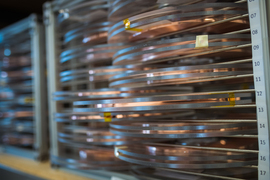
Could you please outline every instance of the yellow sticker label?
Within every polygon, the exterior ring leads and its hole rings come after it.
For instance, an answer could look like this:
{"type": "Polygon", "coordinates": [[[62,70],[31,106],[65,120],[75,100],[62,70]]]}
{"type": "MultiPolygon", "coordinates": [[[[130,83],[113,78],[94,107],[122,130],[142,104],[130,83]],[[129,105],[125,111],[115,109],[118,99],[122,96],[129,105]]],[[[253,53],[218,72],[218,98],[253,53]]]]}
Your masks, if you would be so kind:
{"type": "Polygon", "coordinates": [[[235,94],[231,92],[232,93],[211,93],[214,94],[228,94],[229,96],[228,100],[230,104],[231,105],[217,106],[213,106],[213,108],[217,108],[228,107],[234,107],[236,105],[236,101],[235,94]]]}
{"type": "Polygon", "coordinates": [[[231,106],[235,106],[236,105],[236,101],[235,94],[233,93],[229,93],[229,98],[228,99],[230,103],[231,106]]]}
{"type": "Polygon", "coordinates": [[[209,35],[200,35],[196,36],[196,43],[195,48],[208,48],[209,47],[208,36],[209,35]]]}
{"type": "Polygon", "coordinates": [[[112,120],[112,116],[110,112],[105,112],[104,115],[104,121],[107,122],[111,122],[112,120]]]}
{"type": "Polygon", "coordinates": [[[24,101],[26,103],[33,103],[34,99],[35,98],[25,98],[24,101]]]}
{"type": "Polygon", "coordinates": [[[133,28],[130,27],[131,23],[129,20],[130,19],[125,19],[123,22],[124,26],[125,24],[125,29],[128,30],[132,31],[141,32],[142,30],[143,29],[133,28]]]}

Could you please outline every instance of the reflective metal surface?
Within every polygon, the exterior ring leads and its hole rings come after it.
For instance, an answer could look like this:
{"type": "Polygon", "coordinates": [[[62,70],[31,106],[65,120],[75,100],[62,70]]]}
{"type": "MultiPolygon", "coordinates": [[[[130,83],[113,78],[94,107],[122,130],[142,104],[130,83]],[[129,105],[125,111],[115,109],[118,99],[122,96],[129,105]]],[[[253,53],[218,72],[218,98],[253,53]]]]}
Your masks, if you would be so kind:
{"type": "MultiPolygon", "coordinates": [[[[112,96],[118,97],[122,95],[122,91],[125,91],[128,97],[128,93],[136,93],[136,91],[116,89],[108,89],[108,78],[130,69],[136,69],[131,66],[112,66],[112,55],[126,45],[121,43],[107,44],[107,37],[110,24],[107,20],[107,14],[108,6],[107,1],[59,1],[54,1],[54,7],[58,14],[57,28],[62,39],[59,43],[62,47],[58,57],[59,71],[59,82],[61,90],[54,93],[54,100],[59,103],[60,110],[56,113],[54,117],[59,126],[56,139],[57,139],[59,155],[51,157],[52,163],[64,167],[75,169],[120,170],[125,170],[129,169],[129,164],[121,161],[114,156],[114,145],[121,145],[141,141],[141,139],[122,137],[114,134],[109,131],[109,123],[104,120],[104,115],[97,113],[92,114],[88,113],[83,114],[74,112],[70,103],[77,99],[103,99],[112,96]]],[[[153,142],[148,140],[144,142],[153,142]]]]}
{"type": "Polygon", "coordinates": [[[235,1],[197,0],[191,1],[159,0],[144,1],[138,0],[109,0],[107,6],[108,18],[94,21],[97,9],[104,11],[103,0],[98,6],[96,1],[78,2],[71,7],[71,1],[61,5],[58,24],[63,47],[59,57],[59,79],[60,89],[52,95],[60,109],[53,115],[58,127],[57,133],[59,157],[52,157],[53,162],[62,166],[77,169],[105,169],[116,170],[131,169],[131,173],[140,179],[257,179],[258,147],[255,96],[253,78],[251,40],[247,6],[246,1],[235,1]],[[90,12],[85,16],[84,9],[89,6],[90,12]],[[114,164],[113,167],[109,165],[105,167],[103,163],[114,164]],[[82,12],[76,11],[82,7],[82,12]],[[65,5],[70,12],[64,9],[65,5]],[[76,19],[77,15],[82,19],[76,19]]]}
{"type": "MultiPolygon", "coordinates": [[[[30,27],[24,30],[19,28],[19,32],[14,34],[19,38],[14,38],[13,31],[5,34],[2,29],[1,32],[4,40],[0,44],[0,79],[1,83],[0,90],[1,105],[0,114],[1,128],[4,133],[1,139],[4,145],[11,145],[33,149],[35,141],[34,138],[34,118],[33,101],[34,103],[33,94],[32,78],[33,76],[32,63],[31,52],[32,54],[31,43],[31,36],[29,33],[30,27]]],[[[27,23],[29,25],[29,18],[27,23]]]]}
{"type": "MultiPolygon", "coordinates": [[[[115,150],[115,155],[121,159],[129,162],[143,165],[147,164],[147,166],[156,167],[179,169],[213,169],[235,167],[240,167],[248,165],[256,165],[257,161],[257,151],[251,150],[246,150],[242,148],[242,150],[238,150],[240,146],[236,144],[237,140],[238,139],[234,139],[234,142],[230,142],[230,140],[223,139],[216,143],[210,143],[203,139],[199,141],[204,142],[207,147],[189,146],[176,145],[164,144],[146,144],[126,146],[117,146],[115,150]]],[[[245,143],[241,143],[241,145],[256,146],[253,141],[248,141],[245,143]]]]}
{"type": "Polygon", "coordinates": [[[95,113],[123,113],[150,113],[154,111],[165,112],[193,110],[195,114],[185,117],[172,117],[168,119],[143,117],[129,121],[125,119],[118,119],[110,122],[111,132],[121,136],[142,138],[167,139],[165,143],[145,143],[129,145],[115,146],[115,156],[127,162],[147,167],[143,168],[133,168],[132,173],[140,179],[257,179],[256,165],[258,156],[256,119],[254,102],[252,57],[247,6],[245,1],[216,2],[212,1],[149,1],[145,2],[133,0],[135,1],[110,1],[110,9],[109,20],[115,24],[110,27],[108,38],[110,43],[120,42],[129,43],[128,47],[119,50],[113,57],[113,65],[164,65],[168,66],[155,69],[143,70],[137,70],[133,72],[127,72],[110,77],[110,88],[157,88],[191,86],[193,93],[178,93],[158,94],[147,97],[128,97],[124,99],[111,99],[99,100],[87,99],[73,102],[75,112],[82,113],[90,112],[95,113]],[[124,8],[136,6],[128,10],[124,8]],[[236,174],[234,168],[239,170],[236,174]],[[243,115],[248,112],[254,112],[249,114],[243,115]]]}

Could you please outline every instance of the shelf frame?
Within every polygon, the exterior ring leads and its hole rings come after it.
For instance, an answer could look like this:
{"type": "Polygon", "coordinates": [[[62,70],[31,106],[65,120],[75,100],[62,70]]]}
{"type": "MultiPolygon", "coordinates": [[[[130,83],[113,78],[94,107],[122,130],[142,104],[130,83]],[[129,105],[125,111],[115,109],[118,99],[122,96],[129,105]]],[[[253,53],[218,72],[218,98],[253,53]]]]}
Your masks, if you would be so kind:
{"type": "Polygon", "coordinates": [[[17,34],[24,31],[28,31],[30,36],[31,46],[31,57],[33,73],[33,84],[32,88],[33,96],[33,113],[34,111],[33,121],[35,126],[34,137],[34,145],[33,150],[26,150],[21,148],[3,145],[1,148],[2,151],[15,155],[25,157],[36,160],[41,161],[48,159],[49,144],[48,139],[48,134],[47,99],[47,93],[46,70],[45,66],[46,60],[45,54],[44,33],[44,27],[39,17],[35,14],[31,14],[30,16],[24,19],[5,28],[0,30],[0,34],[1,44],[8,44],[11,39],[17,36],[17,34]],[[24,152],[28,152],[26,157],[24,152]]]}

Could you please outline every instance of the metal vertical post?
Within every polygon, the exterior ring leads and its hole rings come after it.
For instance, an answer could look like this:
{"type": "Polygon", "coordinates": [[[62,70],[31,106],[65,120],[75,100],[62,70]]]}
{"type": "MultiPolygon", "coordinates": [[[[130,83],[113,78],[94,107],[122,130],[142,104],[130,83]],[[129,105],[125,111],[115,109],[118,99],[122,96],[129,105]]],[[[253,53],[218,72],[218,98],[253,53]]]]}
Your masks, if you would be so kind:
{"type": "Polygon", "coordinates": [[[44,4],[44,23],[46,27],[46,47],[47,53],[48,83],[48,89],[49,119],[50,127],[49,125],[50,135],[50,149],[51,147],[50,154],[52,156],[59,156],[57,135],[58,125],[54,120],[54,115],[56,111],[57,113],[58,108],[59,108],[57,104],[58,103],[53,100],[53,93],[57,91],[59,89],[58,78],[57,67],[58,69],[57,56],[57,43],[56,39],[57,39],[55,31],[56,27],[55,26],[55,18],[53,10],[52,3],[48,3],[50,2],[44,4]]]}
{"type": "Polygon", "coordinates": [[[267,13],[266,2],[269,0],[248,0],[249,10],[250,27],[252,37],[253,65],[254,77],[254,81],[256,93],[257,118],[258,122],[258,135],[259,151],[259,155],[258,174],[259,180],[270,180],[270,167],[269,169],[270,161],[269,152],[270,148],[269,139],[269,133],[270,125],[269,120],[270,105],[269,107],[270,99],[270,83],[269,79],[270,75],[269,66],[270,68],[269,55],[269,45],[267,13]]]}
{"type": "Polygon", "coordinates": [[[31,15],[31,20],[30,24],[31,28],[31,43],[32,55],[31,53],[32,58],[33,80],[33,95],[34,101],[33,101],[35,129],[35,143],[34,145],[36,152],[35,158],[38,160],[43,160],[47,158],[48,154],[48,139],[47,104],[47,92],[45,68],[45,55],[44,28],[42,24],[38,22],[37,15],[31,15]]]}

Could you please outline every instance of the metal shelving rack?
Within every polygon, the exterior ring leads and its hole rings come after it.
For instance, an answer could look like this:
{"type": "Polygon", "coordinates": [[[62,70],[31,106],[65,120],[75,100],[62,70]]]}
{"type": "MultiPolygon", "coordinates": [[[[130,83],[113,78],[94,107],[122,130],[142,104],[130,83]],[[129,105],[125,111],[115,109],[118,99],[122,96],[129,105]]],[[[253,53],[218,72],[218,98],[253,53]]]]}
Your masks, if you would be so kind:
{"type": "MultiPolygon", "coordinates": [[[[270,76],[269,65],[270,67],[269,56],[269,37],[270,33],[268,27],[270,23],[269,15],[270,3],[268,0],[247,0],[249,7],[249,14],[252,38],[253,59],[254,79],[256,94],[257,117],[258,121],[259,162],[258,165],[258,174],[259,180],[270,180],[270,148],[269,133],[270,125],[269,121],[270,103],[270,81],[268,80],[270,76]]],[[[47,56],[49,60],[47,64],[49,70],[48,74],[49,82],[49,110],[51,138],[51,156],[59,156],[57,136],[58,124],[54,120],[54,113],[58,111],[59,106],[56,101],[53,101],[53,92],[59,91],[58,76],[58,49],[56,27],[56,13],[52,3],[46,3],[44,6],[44,21],[46,26],[47,48],[47,56]]],[[[97,173],[99,178],[104,173],[97,173]]],[[[100,179],[108,179],[104,177],[100,179]]]]}
{"type": "Polygon", "coordinates": [[[1,150],[4,152],[29,158],[34,159],[39,161],[46,160],[48,157],[49,142],[48,139],[48,134],[47,99],[47,93],[46,70],[45,45],[44,27],[43,24],[38,16],[33,14],[27,18],[5,28],[0,30],[0,34],[1,38],[0,45],[6,46],[10,43],[10,39],[15,41],[19,34],[24,31],[29,33],[30,47],[30,53],[32,73],[32,96],[31,101],[33,109],[33,116],[34,128],[33,132],[34,136],[33,149],[24,149],[24,148],[7,145],[1,146],[1,150]]]}
{"type": "MultiPolygon", "coordinates": [[[[46,56],[48,60],[47,62],[48,74],[48,94],[49,106],[50,142],[50,146],[51,166],[54,168],[60,168],[64,170],[66,168],[61,167],[53,162],[53,158],[60,156],[60,148],[59,143],[57,138],[58,136],[58,129],[60,128],[60,124],[55,121],[55,113],[60,111],[62,107],[60,102],[54,100],[54,92],[61,90],[60,84],[59,73],[59,56],[61,48],[60,47],[60,38],[57,33],[57,19],[58,11],[59,7],[57,7],[57,3],[52,2],[48,2],[44,4],[44,23],[46,27],[45,31],[46,37],[46,52],[47,52],[46,56]]],[[[124,180],[122,179],[136,180],[135,178],[129,175],[115,172],[98,170],[76,170],[68,169],[69,173],[70,172],[93,179],[108,180],[124,180]]],[[[72,2],[72,3],[76,4],[76,2],[80,2],[80,0],[72,2]]]]}

